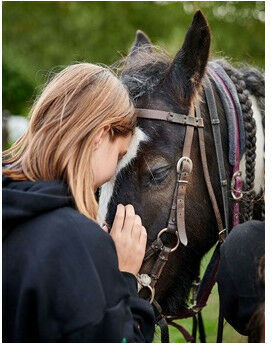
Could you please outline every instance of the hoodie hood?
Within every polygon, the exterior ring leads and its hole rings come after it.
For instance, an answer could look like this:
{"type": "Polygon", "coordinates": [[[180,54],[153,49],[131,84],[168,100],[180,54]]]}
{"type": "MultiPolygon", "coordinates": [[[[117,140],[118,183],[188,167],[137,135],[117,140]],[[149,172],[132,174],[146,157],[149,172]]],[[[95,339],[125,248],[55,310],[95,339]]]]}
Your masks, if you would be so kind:
{"type": "Polygon", "coordinates": [[[74,206],[73,198],[69,192],[68,185],[63,182],[58,180],[48,181],[15,181],[3,175],[2,182],[2,210],[3,232],[3,240],[15,226],[31,219],[44,213],[49,212],[61,207],[74,206]]]}

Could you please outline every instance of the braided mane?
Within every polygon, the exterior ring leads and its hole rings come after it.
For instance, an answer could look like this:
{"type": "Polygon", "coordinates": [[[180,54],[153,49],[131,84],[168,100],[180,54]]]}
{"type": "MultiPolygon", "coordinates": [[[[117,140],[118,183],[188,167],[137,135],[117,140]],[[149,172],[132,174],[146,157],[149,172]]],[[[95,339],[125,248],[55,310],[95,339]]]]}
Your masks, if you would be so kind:
{"type": "Polygon", "coordinates": [[[263,74],[253,67],[244,67],[241,69],[236,69],[224,60],[216,61],[221,64],[235,85],[241,106],[245,126],[246,140],[246,149],[245,153],[246,167],[246,179],[244,185],[244,222],[253,219],[254,198],[256,197],[254,190],[256,151],[256,124],[253,116],[252,103],[249,97],[249,91],[255,96],[260,107],[262,116],[264,123],[264,78],[263,74]]]}

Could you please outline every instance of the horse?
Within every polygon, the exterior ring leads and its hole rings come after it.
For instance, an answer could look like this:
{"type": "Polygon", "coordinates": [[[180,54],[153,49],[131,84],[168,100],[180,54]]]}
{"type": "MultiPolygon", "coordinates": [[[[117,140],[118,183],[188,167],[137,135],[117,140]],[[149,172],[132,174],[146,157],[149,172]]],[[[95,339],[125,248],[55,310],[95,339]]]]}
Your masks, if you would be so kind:
{"type": "MultiPolygon", "coordinates": [[[[223,159],[228,189],[227,194],[229,215],[225,221],[233,221],[233,208],[238,201],[240,206],[238,216],[241,222],[251,218],[258,219],[262,218],[264,180],[264,78],[262,73],[255,68],[248,66],[233,67],[224,59],[216,61],[230,77],[238,93],[244,117],[245,135],[245,151],[241,153],[239,170],[244,185],[239,197],[235,197],[235,192],[231,188],[233,176],[233,168],[229,160],[230,151],[228,123],[223,103],[216,85],[209,72],[210,30],[207,22],[201,11],[197,11],[187,32],[182,46],[173,59],[152,45],[147,35],[141,31],[137,31],[135,41],[128,55],[117,65],[121,80],[127,88],[134,102],[136,109],[146,109],[171,113],[191,115],[198,103],[204,127],[207,164],[212,185],[220,214],[224,214],[224,203],[221,194],[221,185],[214,141],[213,130],[205,97],[205,79],[210,80],[219,117],[222,143],[223,159]]],[[[148,234],[147,251],[163,228],[167,228],[176,185],[177,171],[177,163],[181,157],[186,135],[186,126],[174,122],[148,118],[138,117],[138,123],[127,152],[118,165],[115,176],[107,183],[102,186],[99,199],[99,216],[111,227],[118,204],[133,204],[136,213],[140,215],[148,234]]],[[[169,255],[168,260],[156,284],[155,298],[161,307],[163,314],[176,315],[187,307],[189,293],[194,281],[198,278],[202,257],[218,242],[218,232],[217,223],[206,185],[197,133],[193,136],[190,158],[193,164],[193,169],[188,179],[185,212],[186,232],[188,243],[180,244],[176,250],[169,255]]],[[[149,275],[156,260],[156,254],[143,262],[140,273],[149,275]]],[[[175,246],[176,237],[162,232],[161,237],[164,244],[170,247],[175,246]]]]}

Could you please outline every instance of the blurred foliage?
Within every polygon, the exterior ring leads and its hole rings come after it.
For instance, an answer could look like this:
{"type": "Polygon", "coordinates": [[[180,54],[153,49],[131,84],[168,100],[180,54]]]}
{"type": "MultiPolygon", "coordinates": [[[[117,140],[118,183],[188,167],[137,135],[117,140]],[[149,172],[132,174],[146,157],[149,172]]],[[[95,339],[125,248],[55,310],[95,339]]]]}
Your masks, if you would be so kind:
{"type": "Polygon", "coordinates": [[[198,8],[202,9],[208,20],[212,34],[212,56],[229,56],[234,62],[241,61],[264,68],[264,1],[249,1],[243,2],[227,1],[173,2],[161,1],[153,2],[149,1],[135,2],[69,2],[61,1],[43,2],[3,2],[3,107],[14,113],[26,114],[32,101],[35,93],[39,92],[41,85],[48,79],[48,74],[76,61],[111,64],[123,55],[127,53],[133,41],[136,29],[141,29],[147,33],[154,44],[164,47],[173,55],[180,48],[194,12],[198,8]]]}
{"type": "MultiPolygon", "coordinates": [[[[134,39],[136,30],[140,29],[146,32],[155,45],[161,46],[174,55],[181,46],[187,30],[196,9],[201,9],[207,18],[212,34],[212,57],[230,57],[232,62],[245,62],[264,69],[265,44],[264,39],[264,14],[265,6],[263,1],[203,1],[169,2],[165,1],[97,2],[70,2],[60,1],[44,2],[16,1],[14,2],[3,2],[3,108],[14,114],[27,114],[36,93],[40,91],[42,84],[50,77],[50,73],[56,72],[63,67],[76,61],[110,64],[127,53],[134,39]]],[[[205,310],[205,317],[208,338],[211,342],[215,339],[218,305],[215,297],[205,310]]],[[[230,329],[225,334],[224,340],[230,342],[241,342],[241,338],[230,329]]],[[[180,334],[172,328],[171,333],[171,340],[177,343],[180,339],[180,334]]],[[[190,326],[191,320],[185,320],[185,325],[190,326]]]]}
{"type": "Polygon", "coordinates": [[[4,61],[3,64],[3,95],[4,107],[7,109],[11,109],[15,113],[20,113],[24,109],[26,105],[26,101],[33,92],[34,91],[33,84],[25,78],[21,73],[19,69],[13,69],[12,66],[4,61]]]}

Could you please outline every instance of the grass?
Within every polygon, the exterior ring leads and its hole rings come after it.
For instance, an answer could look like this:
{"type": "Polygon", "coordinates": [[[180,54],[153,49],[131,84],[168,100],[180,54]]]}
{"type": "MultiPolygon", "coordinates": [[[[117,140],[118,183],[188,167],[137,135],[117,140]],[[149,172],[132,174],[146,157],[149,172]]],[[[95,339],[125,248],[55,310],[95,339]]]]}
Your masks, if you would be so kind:
{"type": "MultiPolygon", "coordinates": [[[[216,343],[217,328],[219,305],[218,300],[218,296],[217,285],[215,285],[212,291],[208,301],[207,306],[203,309],[202,313],[206,334],[206,343],[216,343]]],[[[241,335],[237,332],[225,321],[224,326],[223,338],[223,342],[228,343],[247,343],[247,337],[241,335]]],[[[186,342],[184,338],[180,332],[175,328],[169,325],[170,341],[172,343],[184,343],[186,342]]],[[[205,255],[202,261],[201,270],[201,274],[202,276],[213,252],[214,248],[205,255]]],[[[176,322],[183,325],[190,334],[192,331],[192,319],[183,319],[176,322]]],[[[157,328],[155,334],[153,342],[156,343],[160,343],[160,330],[161,329],[157,328]]],[[[199,338],[197,338],[197,342],[199,342],[199,338]]]]}

